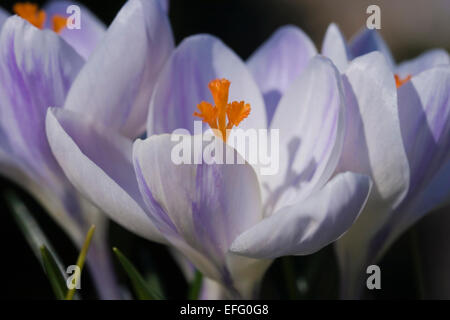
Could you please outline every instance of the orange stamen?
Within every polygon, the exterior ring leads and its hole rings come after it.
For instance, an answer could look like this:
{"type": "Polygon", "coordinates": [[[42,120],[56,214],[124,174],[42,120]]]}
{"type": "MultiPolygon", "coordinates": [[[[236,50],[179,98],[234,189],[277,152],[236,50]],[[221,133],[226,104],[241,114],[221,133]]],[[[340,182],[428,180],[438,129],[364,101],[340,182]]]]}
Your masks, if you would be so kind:
{"type": "Polygon", "coordinates": [[[59,33],[66,27],[68,19],[62,16],[58,15],[54,15],[52,18],[52,28],[55,33],[59,33]]]}
{"type": "MultiPolygon", "coordinates": [[[[44,10],[40,10],[36,4],[27,2],[23,3],[18,3],[14,4],[13,9],[14,13],[26,20],[34,26],[40,29],[44,28],[46,20],[46,14],[44,10]]],[[[52,18],[52,30],[57,33],[59,33],[66,27],[67,18],[59,15],[54,15],[52,18]]]]}
{"type": "Polygon", "coordinates": [[[413,76],[409,75],[406,77],[402,79],[396,74],[394,76],[396,84],[396,87],[399,88],[404,84],[409,81],[412,77],[413,76]]]}
{"type": "Polygon", "coordinates": [[[209,103],[204,101],[197,105],[197,107],[200,112],[194,112],[193,115],[202,118],[203,122],[207,122],[212,129],[218,129],[222,138],[226,143],[227,137],[227,130],[231,130],[234,126],[238,126],[243,120],[249,116],[251,109],[250,105],[242,101],[239,102],[235,101],[228,104],[228,100],[230,83],[227,79],[217,79],[211,81],[208,86],[212,94],[215,105],[214,106],[209,103]]]}
{"type": "Polygon", "coordinates": [[[45,11],[39,10],[38,5],[27,2],[25,3],[18,3],[14,4],[13,9],[14,13],[26,20],[36,27],[40,29],[44,28],[45,21],[46,19],[46,15],[45,11]]]}

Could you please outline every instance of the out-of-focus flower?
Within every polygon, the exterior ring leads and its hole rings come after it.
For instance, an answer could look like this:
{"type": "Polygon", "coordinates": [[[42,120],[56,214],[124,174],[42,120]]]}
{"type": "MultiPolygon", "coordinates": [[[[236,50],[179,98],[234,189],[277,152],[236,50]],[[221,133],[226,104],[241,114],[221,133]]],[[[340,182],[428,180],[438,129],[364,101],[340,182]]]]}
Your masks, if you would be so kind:
{"type": "Polygon", "coordinates": [[[385,61],[379,54],[373,53],[355,60],[346,72],[349,83],[355,93],[354,97],[355,115],[353,122],[354,127],[349,130],[350,139],[341,164],[341,170],[348,170],[352,168],[358,172],[370,172],[375,183],[375,189],[361,217],[336,246],[342,271],[342,296],[347,297],[358,297],[364,284],[362,277],[367,266],[376,262],[397,237],[425,214],[448,202],[450,190],[448,183],[450,176],[450,66],[438,66],[414,75],[399,87],[392,79],[393,75],[385,61]],[[397,125],[391,128],[391,135],[382,128],[390,120],[397,125]],[[363,90],[363,86],[373,88],[363,90]]]}
{"type": "MultiPolygon", "coordinates": [[[[218,39],[205,34],[185,39],[174,52],[161,73],[151,100],[147,126],[148,139],[134,142],[112,132],[93,118],[90,123],[75,113],[62,109],[50,109],[47,116],[47,134],[53,153],[71,182],[113,219],[138,234],[149,239],[171,244],[186,256],[206,276],[219,282],[235,297],[253,297],[266,269],[274,258],[285,255],[299,255],[312,253],[340,237],[356,219],[367,198],[371,183],[369,177],[348,172],[333,176],[341,154],[345,129],[345,104],[340,74],[329,60],[321,57],[313,59],[300,78],[296,80],[282,98],[269,128],[280,129],[280,170],[275,176],[259,177],[250,164],[175,164],[170,157],[174,143],[168,134],[177,129],[186,129],[193,133],[194,119],[192,115],[200,101],[210,101],[209,83],[217,108],[227,106],[229,92],[230,100],[247,101],[236,104],[246,109],[248,103],[251,107],[250,115],[239,126],[245,129],[268,129],[267,116],[261,92],[244,63],[218,39]]],[[[216,114],[211,104],[204,102],[199,107],[205,119],[216,114]]],[[[228,120],[236,125],[247,116],[229,109],[228,120]]],[[[202,150],[194,149],[193,158],[201,156],[202,150]]],[[[223,129],[224,123],[219,117],[217,129],[223,129]]],[[[231,152],[237,152],[225,143],[225,148],[231,152]]]]}
{"type": "Polygon", "coordinates": [[[92,223],[97,225],[96,236],[89,252],[88,262],[102,298],[118,298],[119,294],[114,284],[106,238],[106,218],[101,212],[78,193],[67,179],[53,156],[48,143],[45,130],[45,115],[49,107],[62,107],[68,98],[66,106],[89,117],[94,115],[101,123],[116,119],[117,123],[124,122],[128,115],[136,114],[134,110],[148,104],[147,92],[152,90],[151,85],[144,89],[144,85],[155,77],[171,50],[173,43],[171,31],[167,16],[157,1],[130,0],[121,10],[90,57],[95,63],[87,62],[65,41],[55,32],[36,28],[18,16],[8,18],[2,28],[0,38],[0,139],[0,172],[27,190],[38,199],[79,247],[83,242],[85,233],[92,223]],[[122,105],[122,109],[109,109],[115,106],[108,104],[96,105],[99,101],[91,91],[84,92],[80,81],[88,82],[91,90],[109,92],[116,97],[131,86],[139,101],[132,105],[122,105]],[[69,104],[80,94],[89,95],[91,109],[83,109],[86,105],[69,104]],[[118,60],[104,71],[104,64],[98,62],[99,54],[106,59],[118,60]],[[128,83],[122,81],[127,72],[135,72],[128,83]],[[130,38],[137,43],[131,53],[129,43],[130,38]],[[110,77],[106,79],[101,77],[91,78],[97,71],[99,76],[110,77]]]}
{"type": "MultiPolygon", "coordinates": [[[[64,1],[54,0],[48,2],[41,10],[37,4],[18,1],[12,8],[13,12],[26,20],[39,29],[47,29],[52,30],[57,33],[69,44],[75,49],[75,51],[85,59],[87,59],[95,47],[103,37],[106,29],[105,25],[83,5],[73,1],[64,1]],[[80,10],[80,29],[71,30],[66,28],[68,15],[67,10],[72,5],[77,6],[80,10]]],[[[2,23],[2,19],[4,20],[10,15],[0,9],[0,28],[2,23]]]]}
{"type": "MultiPolygon", "coordinates": [[[[431,50],[410,61],[396,65],[386,44],[375,30],[365,30],[356,36],[348,45],[336,25],[330,24],[322,46],[322,54],[329,56],[344,75],[344,87],[347,104],[347,126],[343,154],[336,172],[349,170],[371,175],[374,185],[368,203],[355,224],[336,244],[341,271],[342,297],[356,297],[365,283],[363,277],[367,266],[375,262],[395,239],[426,212],[443,203],[449,187],[443,179],[448,179],[448,94],[446,71],[450,60],[447,51],[439,49],[431,50]],[[373,51],[380,53],[356,58],[373,51]],[[425,78],[431,82],[425,88],[425,78]]],[[[269,115],[277,105],[278,99],[304,69],[308,60],[315,54],[316,50],[307,36],[296,27],[284,27],[277,32],[247,61],[264,95],[269,115]]]]}

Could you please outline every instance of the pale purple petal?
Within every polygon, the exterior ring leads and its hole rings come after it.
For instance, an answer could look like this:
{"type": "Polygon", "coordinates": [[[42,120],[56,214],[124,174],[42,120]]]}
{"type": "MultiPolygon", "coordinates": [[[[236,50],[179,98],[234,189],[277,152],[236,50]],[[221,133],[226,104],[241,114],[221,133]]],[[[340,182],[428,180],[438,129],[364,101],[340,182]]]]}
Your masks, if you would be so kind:
{"type": "Polygon", "coordinates": [[[229,101],[244,101],[250,104],[252,109],[250,116],[241,123],[240,128],[267,128],[266,114],[262,97],[258,87],[243,61],[219,39],[209,35],[196,35],[185,39],[176,49],[163,70],[160,77],[151,101],[147,128],[148,134],[169,133],[176,129],[183,128],[193,133],[194,121],[199,119],[193,116],[198,104],[203,101],[214,102],[207,84],[212,80],[220,78],[227,78],[231,83],[229,101]]]}
{"type": "Polygon", "coordinates": [[[82,58],[64,41],[52,31],[42,31],[34,27],[21,18],[15,16],[8,19],[4,25],[0,37],[0,98],[0,115],[1,147],[9,149],[4,150],[27,167],[27,172],[35,179],[44,179],[56,191],[61,188],[60,183],[64,180],[63,175],[52,155],[45,134],[45,117],[48,106],[59,107],[63,105],[67,93],[83,62],[82,58]]]}
{"type": "Polygon", "coordinates": [[[446,179],[449,175],[450,147],[450,66],[432,68],[423,72],[399,88],[399,114],[403,140],[407,155],[411,174],[411,181],[408,193],[403,210],[399,214],[403,215],[402,222],[402,229],[407,227],[435,207],[443,204],[450,192],[450,187],[446,179]]]}
{"type": "Polygon", "coordinates": [[[405,192],[409,179],[408,166],[401,136],[397,104],[397,89],[395,84],[394,77],[382,55],[378,53],[372,53],[355,59],[347,70],[344,82],[347,101],[347,132],[341,159],[338,171],[354,171],[359,173],[371,175],[375,186],[374,190],[384,202],[391,202],[390,206],[393,206],[400,201],[405,192]]]}
{"type": "Polygon", "coordinates": [[[141,236],[156,241],[165,242],[158,231],[145,214],[142,208],[143,205],[131,160],[132,150],[132,141],[98,124],[94,124],[91,119],[67,110],[51,108],[48,113],[46,126],[48,139],[54,155],[68,178],[81,193],[104,211],[107,215],[120,224],[141,236]]]}
{"type": "Polygon", "coordinates": [[[434,67],[442,65],[442,66],[450,64],[450,59],[449,55],[445,50],[441,49],[434,49],[423,53],[417,57],[411,60],[403,62],[398,66],[396,72],[402,79],[408,76],[413,76],[418,74],[425,70],[430,69],[434,67]]]}
{"type": "Polygon", "coordinates": [[[325,56],[331,59],[341,73],[345,72],[350,60],[350,55],[345,38],[339,28],[336,24],[331,23],[328,28],[323,41],[321,53],[325,56]]]}
{"type": "Polygon", "coordinates": [[[345,131],[344,123],[345,117],[344,98],[341,81],[341,76],[336,68],[329,59],[319,56],[311,60],[310,64],[302,74],[291,86],[281,100],[271,124],[271,129],[279,129],[280,141],[280,150],[279,154],[280,170],[276,175],[262,176],[263,189],[268,190],[269,195],[265,204],[265,215],[269,214],[283,206],[295,203],[315,190],[319,189],[332,175],[339,160],[345,131]]]}
{"type": "Polygon", "coordinates": [[[397,90],[393,74],[381,53],[375,52],[355,59],[350,65],[344,79],[347,101],[347,131],[341,160],[337,172],[350,171],[370,175],[374,184],[367,205],[356,222],[344,236],[336,242],[336,249],[341,272],[343,298],[355,297],[356,292],[363,286],[362,278],[365,274],[364,266],[366,265],[369,245],[376,233],[383,227],[393,209],[401,202],[405,195],[409,184],[409,168],[401,136],[397,104],[397,90]]]}
{"type": "Polygon", "coordinates": [[[130,0],[123,7],[109,28],[104,38],[94,51],[69,92],[65,108],[94,116],[97,120],[114,129],[120,130],[124,135],[133,138],[139,136],[144,132],[149,102],[157,78],[162,67],[174,46],[172,33],[167,16],[156,1],[130,0]]]}
{"type": "Polygon", "coordinates": [[[246,256],[262,259],[270,259],[286,255],[305,255],[313,253],[339,238],[353,223],[358,216],[367,199],[371,184],[370,179],[366,176],[350,173],[344,173],[337,176],[325,185],[323,189],[313,194],[309,197],[290,206],[283,208],[239,236],[232,244],[231,251],[246,256]]]}
{"type": "Polygon", "coordinates": [[[254,77],[263,95],[267,112],[268,123],[270,123],[276,108],[282,96],[295,79],[303,72],[312,57],[316,55],[317,51],[313,43],[307,35],[300,29],[294,26],[285,26],[280,28],[265,42],[257,49],[247,61],[247,65],[254,77]]]}
{"type": "Polygon", "coordinates": [[[69,17],[67,10],[71,5],[75,5],[79,7],[81,11],[81,29],[71,29],[65,28],[60,32],[60,36],[65,40],[86,60],[87,60],[90,55],[103,37],[107,27],[87,8],[76,1],[54,0],[44,6],[43,10],[45,10],[47,16],[46,27],[48,28],[52,28],[52,19],[55,14],[64,17],[69,17]]]}
{"type": "Polygon", "coordinates": [[[389,48],[383,39],[377,31],[373,29],[365,28],[352,38],[349,44],[349,50],[353,58],[355,58],[374,51],[378,51],[382,53],[392,71],[395,67],[395,62],[391,52],[389,48]]]}
{"type": "MultiPolygon", "coordinates": [[[[255,173],[250,165],[246,164],[225,165],[221,164],[175,164],[172,159],[172,150],[179,142],[172,142],[170,135],[155,135],[143,141],[139,140],[134,145],[134,159],[137,176],[143,196],[148,208],[147,212],[158,227],[173,245],[183,252],[200,271],[206,272],[208,276],[228,285],[232,278],[226,267],[226,254],[232,241],[241,233],[261,219],[261,207],[258,180],[255,173]],[[214,266],[215,271],[211,271],[209,266],[205,266],[205,259],[214,266]],[[196,251],[203,259],[192,256],[192,251],[196,251]]],[[[202,147],[198,154],[194,151],[194,159],[201,155],[202,147]]],[[[192,136],[183,136],[191,142],[192,136]]],[[[225,145],[226,150],[234,151],[225,145]]]]}

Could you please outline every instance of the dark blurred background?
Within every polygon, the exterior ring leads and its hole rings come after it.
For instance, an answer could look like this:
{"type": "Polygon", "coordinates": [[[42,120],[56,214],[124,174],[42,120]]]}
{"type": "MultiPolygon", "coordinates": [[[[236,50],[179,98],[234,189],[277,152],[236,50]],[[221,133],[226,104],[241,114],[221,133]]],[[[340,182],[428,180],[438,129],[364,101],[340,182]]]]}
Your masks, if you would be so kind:
{"type": "MultiPolygon", "coordinates": [[[[363,27],[367,18],[366,9],[372,3],[381,7],[381,33],[392,50],[397,61],[413,57],[424,50],[436,47],[450,48],[450,0],[399,0],[395,1],[351,0],[172,0],[170,6],[170,18],[177,43],[187,36],[198,33],[210,33],[219,37],[243,58],[247,57],[280,26],[288,24],[299,26],[309,35],[320,49],[323,36],[329,23],[336,22],[348,40],[363,27]]],[[[367,298],[383,299],[392,298],[448,297],[450,282],[441,276],[446,270],[450,270],[450,239],[447,231],[450,226],[449,210],[431,214],[398,240],[380,264],[382,272],[382,290],[375,292],[366,292],[367,298]],[[446,255],[439,251],[448,247],[446,255]]],[[[66,265],[75,263],[78,253],[65,235],[32,198],[4,179],[0,179],[0,209],[2,213],[0,240],[2,247],[1,271],[3,284],[0,297],[11,298],[52,299],[53,295],[49,284],[40,266],[16,225],[2,195],[5,190],[12,189],[18,193],[43,228],[66,265]]],[[[289,291],[282,276],[294,266],[293,275],[296,280],[297,299],[337,298],[338,286],[337,268],[332,245],[309,257],[286,258],[278,261],[270,268],[263,285],[263,298],[289,298],[289,291]]],[[[125,251],[140,270],[149,270],[159,275],[168,298],[184,298],[188,286],[166,248],[141,239],[112,223],[110,228],[111,246],[116,246],[125,251]]],[[[80,1],[106,24],[110,23],[125,1],[116,0],[100,1],[80,1]]],[[[83,278],[82,289],[83,298],[95,299],[96,295],[88,276],[83,278]]],[[[0,0],[0,6],[9,11],[16,1],[0,0]]],[[[117,272],[124,285],[130,285],[120,267],[116,265],[117,272]]],[[[31,1],[43,5],[46,1],[31,1]]]]}

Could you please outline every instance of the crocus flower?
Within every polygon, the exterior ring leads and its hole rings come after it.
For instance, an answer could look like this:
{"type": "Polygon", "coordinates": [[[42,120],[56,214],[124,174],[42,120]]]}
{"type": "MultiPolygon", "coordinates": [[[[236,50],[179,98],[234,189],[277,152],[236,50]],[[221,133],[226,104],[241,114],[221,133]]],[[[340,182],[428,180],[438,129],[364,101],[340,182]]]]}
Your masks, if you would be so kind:
{"type": "MultiPolygon", "coordinates": [[[[341,154],[345,129],[345,101],[340,74],[330,61],[321,57],[314,58],[283,96],[273,118],[271,128],[280,130],[280,171],[274,176],[259,176],[251,164],[175,164],[171,159],[171,151],[175,144],[168,133],[178,129],[187,129],[187,139],[193,139],[194,113],[221,131],[228,127],[268,129],[268,122],[263,96],[246,65],[221,41],[209,35],[199,35],[185,39],[173,53],[161,72],[151,100],[147,126],[148,139],[134,141],[116,134],[94,119],[88,122],[80,115],[65,109],[50,109],[47,115],[47,134],[53,153],[69,179],[81,192],[95,203],[114,220],[143,237],[173,246],[189,259],[204,275],[220,283],[231,297],[254,297],[261,278],[273,259],[285,255],[301,255],[313,253],[341,236],[355,220],[366,201],[371,185],[370,178],[349,172],[333,175],[341,154]]],[[[239,156],[234,148],[218,139],[228,151],[239,156]]],[[[193,158],[200,157],[202,151],[194,148],[193,158]]]]}
{"type": "MultiPolygon", "coordinates": [[[[119,295],[112,279],[112,271],[109,262],[109,250],[106,244],[106,217],[94,206],[77,192],[67,179],[53,156],[48,144],[45,131],[45,115],[48,107],[63,107],[67,97],[77,98],[86,83],[99,92],[106,83],[106,79],[90,78],[93,74],[108,76],[109,88],[118,97],[129,84],[140,98],[134,105],[123,105],[121,110],[113,109],[111,116],[107,109],[115,105],[102,104],[103,108],[82,110],[83,105],[73,110],[89,116],[97,112],[97,119],[105,123],[112,119],[119,123],[126,122],[127,117],[135,113],[134,108],[141,108],[149,102],[144,100],[150,87],[143,89],[142,83],[153,80],[173,45],[172,35],[167,16],[157,1],[147,1],[131,0],[123,7],[105,34],[103,39],[89,55],[96,62],[101,55],[104,60],[114,60],[108,70],[104,70],[104,65],[86,62],[74,48],[53,31],[39,29],[17,16],[8,18],[2,29],[0,37],[0,77],[2,85],[0,89],[0,169],[2,174],[14,181],[34,195],[65,230],[79,247],[82,243],[88,227],[94,223],[97,227],[95,241],[90,248],[88,262],[102,298],[118,298],[119,295]],[[137,41],[131,53],[129,53],[131,38],[137,41]],[[130,75],[126,83],[121,80],[130,75]],[[147,92],[139,95],[140,90],[147,92]],[[112,79],[118,79],[115,84],[112,79]]],[[[95,100],[95,93],[89,98],[95,100]]],[[[133,124],[140,126],[137,120],[133,124]]]]}
{"type": "Polygon", "coordinates": [[[342,293],[344,297],[358,297],[365,282],[361,277],[367,266],[378,261],[395,239],[425,214],[448,203],[450,188],[449,182],[450,168],[449,138],[450,122],[450,65],[433,67],[415,75],[413,71],[406,82],[400,84],[392,79],[393,75],[385,61],[379,54],[373,53],[355,60],[347,72],[348,81],[356,94],[354,98],[355,106],[361,115],[354,118],[355,127],[350,130],[353,141],[348,143],[347,155],[343,158],[341,166],[344,171],[353,168],[360,173],[370,171],[377,188],[361,217],[347,235],[336,244],[343,275],[342,293]],[[382,132],[380,123],[394,122],[395,126],[391,126],[391,135],[386,135],[386,131],[382,132]],[[367,79],[368,74],[372,74],[372,79],[366,82],[362,78],[367,79]],[[372,111],[376,106],[380,112],[378,115],[372,111]],[[354,137],[358,136],[366,136],[364,141],[354,137]],[[374,94],[381,100],[376,103],[374,94]],[[382,102],[386,107],[380,108],[382,102]],[[351,159],[350,153],[356,158],[351,159]],[[380,92],[384,93],[382,98],[380,92]]]}
{"type": "Polygon", "coordinates": [[[357,222],[343,238],[338,241],[336,246],[341,270],[341,293],[344,298],[358,298],[365,283],[365,271],[368,265],[376,263],[393,242],[406,230],[424,215],[446,203],[450,191],[449,178],[449,95],[448,71],[450,60],[446,51],[441,49],[433,49],[412,60],[396,65],[387,46],[375,30],[365,30],[355,37],[348,47],[348,51],[355,57],[374,51],[381,52],[356,59],[349,66],[345,73],[349,93],[347,99],[349,110],[354,109],[348,115],[350,125],[339,170],[350,170],[371,175],[375,185],[367,205],[357,222]]]}
{"type": "MultiPolygon", "coordinates": [[[[342,297],[357,297],[365,283],[365,268],[376,261],[394,240],[426,212],[443,203],[449,185],[440,180],[441,185],[432,185],[431,181],[441,175],[445,179],[445,159],[448,154],[445,138],[448,134],[447,118],[448,104],[445,99],[445,80],[438,84],[433,80],[434,89],[430,86],[423,89],[424,83],[416,84],[415,77],[440,77],[431,73],[443,73],[450,60],[447,52],[441,49],[433,49],[412,60],[396,65],[387,45],[375,30],[363,30],[348,45],[336,25],[331,24],[326,33],[322,47],[322,53],[332,59],[344,77],[344,87],[347,104],[347,126],[343,152],[336,172],[349,170],[371,175],[374,185],[368,203],[354,226],[338,241],[336,246],[341,270],[342,297]],[[441,103],[440,107],[433,104],[427,90],[437,95],[433,103],[441,103]],[[411,143],[426,138],[421,147],[411,143]],[[411,204],[422,202],[427,202],[427,208],[413,208],[424,204],[411,204]],[[374,51],[380,53],[357,58],[374,51]],[[418,158],[423,160],[417,169],[418,158]],[[441,122],[437,123],[435,117],[440,117],[441,122]],[[412,185],[412,180],[419,180],[412,185]],[[435,68],[444,68],[439,71],[435,68]]],[[[291,26],[281,28],[249,59],[248,64],[264,94],[269,114],[276,106],[279,98],[304,69],[307,62],[317,52],[309,38],[299,29],[291,26]]]]}

